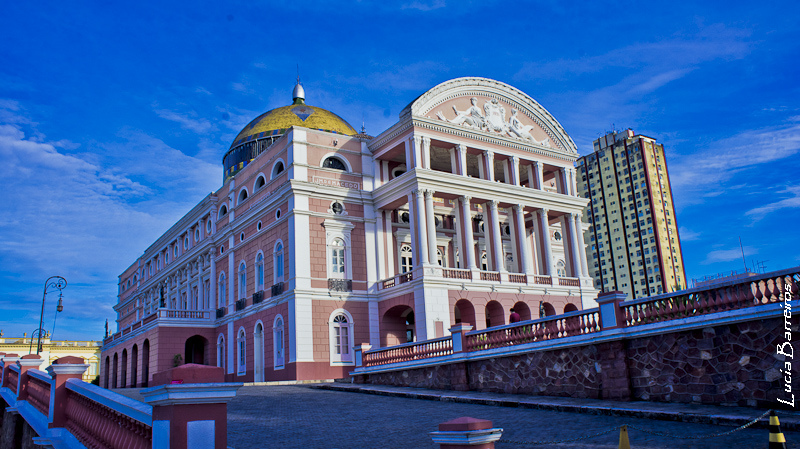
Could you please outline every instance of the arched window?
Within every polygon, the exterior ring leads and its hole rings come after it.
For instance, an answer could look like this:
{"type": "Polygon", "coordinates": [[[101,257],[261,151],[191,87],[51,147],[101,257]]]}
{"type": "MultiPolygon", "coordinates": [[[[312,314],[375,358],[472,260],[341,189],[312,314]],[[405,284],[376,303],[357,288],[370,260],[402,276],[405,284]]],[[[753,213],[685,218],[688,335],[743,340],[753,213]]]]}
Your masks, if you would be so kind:
{"type": "Polygon", "coordinates": [[[266,182],[265,177],[261,174],[257,179],[254,185],[254,192],[258,191],[259,190],[265,186],[266,182]]]}
{"type": "Polygon", "coordinates": [[[277,315],[274,321],[273,328],[273,341],[274,369],[282,369],[285,363],[284,350],[284,322],[281,315],[277,315]]]}
{"type": "Polygon", "coordinates": [[[347,171],[347,167],[343,161],[337,157],[330,156],[326,158],[323,162],[322,167],[332,169],[338,170],[347,171]]]}
{"type": "Polygon", "coordinates": [[[220,209],[219,208],[218,219],[220,219],[226,215],[228,211],[227,212],[227,207],[226,205],[222,205],[220,209]]]}
{"type": "Polygon", "coordinates": [[[237,342],[238,351],[237,356],[237,375],[244,375],[246,371],[246,334],[244,328],[240,328],[238,335],[237,342]]]}
{"type": "Polygon", "coordinates": [[[443,252],[442,253],[441,249],[437,248],[437,259],[438,265],[443,267],[447,267],[443,252]]]}
{"type": "Polygon", "coordinates": [[[246,298],[246,266],[244,262],[242,262],[239,267],[238,275],[239,279],[239,291],[238,289],[239,299],[246,298]]]}
{"type": "Polygon", "coordinates": [[[410,245],[406,244],[402,244],[400,250],[400,262],[401,272],[404,273],[409,272],[413,270],[413,255],[412,250],[410,245]]]}
{"type": "Polygon", "coordinates": [[[220,334],[217,341],[217,366],[223,368],[223,373],[225,370],[225,342],[224,335],[220,334]]]}
{"type": "Polygon", "coordinates": [[[226,277],[224,272],[221,272],[219,279],[219,288],[218,303],[218,307],[222,307],[226,305],[227,299],[227,290],[226,277]]]}
{"type": "Polygon", "coordinates": [[[246,188],[240,191],[237,204],[240,204],[245,201],[248,197],[248,193],[246,189],[246,188]]]}
{"type": "Polygon", "coordinates": [[[329,266],[329,276],[333,278],[346,278],[346,268],[345,255],[346,249],[344,240],[340,238],[336,238],[328,245],[330,265],[329,266]]]}
{"type": "Polygon", "coordinates": [[[332,313],[329,323],[330,333],[330,352],[332,365],[352,364],[353,360],[352,353],[352,334],[353,328],[352,317],[345,311],[340,309],[332,313]]]}
{"type": "Polygon", "coordinates": [[[256,268],[256,290],[260,291],[264,289],[264,262],[263,253],[259,252],[256,258],[255,266],[256,268]]]}
{"type": "Polygon", "coordinates": [[[557,268],[557,276],[560,277],[566,277],[567,275],[565,262],[562,260],[558,260],[556,268],[557,268]]]}
{"type": "Polygon", "coordinates": [[[484,250],[481,255],[481,270],[486,271],[488,271],[488,261],[487,254],[484,250]]]}
{"type": "Polygon", "coordinates": [[[271,178],[273,179],[284,171],[285,168],[283,162],[279,160],[273,167],[271,178]]]}
{"type": "Polygon", "coordinates": [[[274,251],[273,257],[274,261],[274,275],[275,283],[282,282],[284,279],[284,248],[282,242],[278,241],[275,246],[274,251]]]}

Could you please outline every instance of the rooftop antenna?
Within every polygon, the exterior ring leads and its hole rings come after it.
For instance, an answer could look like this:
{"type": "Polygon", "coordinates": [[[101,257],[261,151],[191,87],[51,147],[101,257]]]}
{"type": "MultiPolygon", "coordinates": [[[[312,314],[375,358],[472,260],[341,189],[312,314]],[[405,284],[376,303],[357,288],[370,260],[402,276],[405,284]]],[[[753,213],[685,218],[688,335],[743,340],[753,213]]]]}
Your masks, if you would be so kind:
{"type": "Polygon", "coordinates": [[[745,272],[749,271],[748,270],[746,265],[746,261],[743,248],[742,243],[741,237],[739,236],[740,249],[741,249],[744,266],[745,272]]]}

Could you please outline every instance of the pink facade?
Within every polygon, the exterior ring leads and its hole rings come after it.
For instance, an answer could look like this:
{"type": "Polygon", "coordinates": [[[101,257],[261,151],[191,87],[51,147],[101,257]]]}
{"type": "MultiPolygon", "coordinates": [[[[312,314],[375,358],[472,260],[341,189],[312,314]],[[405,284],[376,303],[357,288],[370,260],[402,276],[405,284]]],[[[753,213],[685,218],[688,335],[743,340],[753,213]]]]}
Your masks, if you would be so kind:
{"type": "MultiPolygon", "coordinates": [[[[110,388],[148,385],[153,373],[189,362],[223,367],[226,381],[243,382],[333,379],[347,376],[354,366],[354,347],[367,342],[374,348],[447,336],[452,326],[463,321],[478,329],[506,324],[512,306],[525,320],[593,306],[596,293],[587,274],[580,215],[586,201],[576,195],[573,163],[578,156],[573,142],[554,118],[534,100],[510,86],[483,78],[461,78],[440,84],[418,98],[401,113],[399,122],[376,137],[340,131],[351,127],[330,113],[311,127],[274,120],[275,131],[260,131],[271,118],[270,112],[247,126],[226,155],[225,181],[160,237],[120,277],[117,330],[104,341],[101,364],[101,385],[110,388]]],[[[304,105],[303,97],[296,97],[294,105],[304,105]]]]}

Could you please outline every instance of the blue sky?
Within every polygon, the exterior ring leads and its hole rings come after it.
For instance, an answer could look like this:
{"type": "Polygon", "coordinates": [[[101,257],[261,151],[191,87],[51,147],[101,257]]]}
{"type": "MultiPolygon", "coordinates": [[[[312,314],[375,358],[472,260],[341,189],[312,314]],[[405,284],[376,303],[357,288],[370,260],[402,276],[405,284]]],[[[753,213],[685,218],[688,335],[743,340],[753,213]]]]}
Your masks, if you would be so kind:
{"type": "MultiPolygon", "coordinates": [[[[106,317],[113,323],[117,277],[150,243],[222,181],[221,157],[237,133],[250,120],[268,109],[288,104],[298,63],[310,104],[327,108],[375,136],[397,121],[400,110],[422,92],[443,81],[460,76],[483,76],[506,82],[531,95],[560,121],[584,155],[591,150],[591,141],[614,126],[658,138],[667,151],[688,279],[743,267],[738,237],[742,238],[747,261],[765,260],[768,271],[800,265],[800,157],[800,4],[793,2],[536,2],[507,4],[489,1],[416,0],[404,3],[334,2],[261,3],[257,2],[138,2],[124,5],[111,2],[4,2],[0,9],[0,195],[0,327],[7,337],[36,329],[44,279],[57,273],[69,279],[54,338],[101,339],[106,317]]],[[[45,323],[52,330],[56,296],[49,295],[45,323]]]]}

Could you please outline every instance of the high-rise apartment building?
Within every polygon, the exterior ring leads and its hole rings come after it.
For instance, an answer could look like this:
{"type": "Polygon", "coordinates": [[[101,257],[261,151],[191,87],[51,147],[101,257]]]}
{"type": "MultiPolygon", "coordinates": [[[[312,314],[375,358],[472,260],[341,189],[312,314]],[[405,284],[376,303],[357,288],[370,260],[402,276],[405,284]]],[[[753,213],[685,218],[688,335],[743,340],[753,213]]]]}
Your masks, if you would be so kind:
{"type": "Polygon", "coordinates": [[[579,195],[590,200],[583,216],[588,268],[597,288],[606,291],[621,291],[627,293],[629,299],[686,289],[686,283],[678,228],[663,145],[657,143],[655,139],[635,133],[630,129],[620,132],[612,132],[594,141],[594,152],[578,159],[577,180],[579,195]]]}

